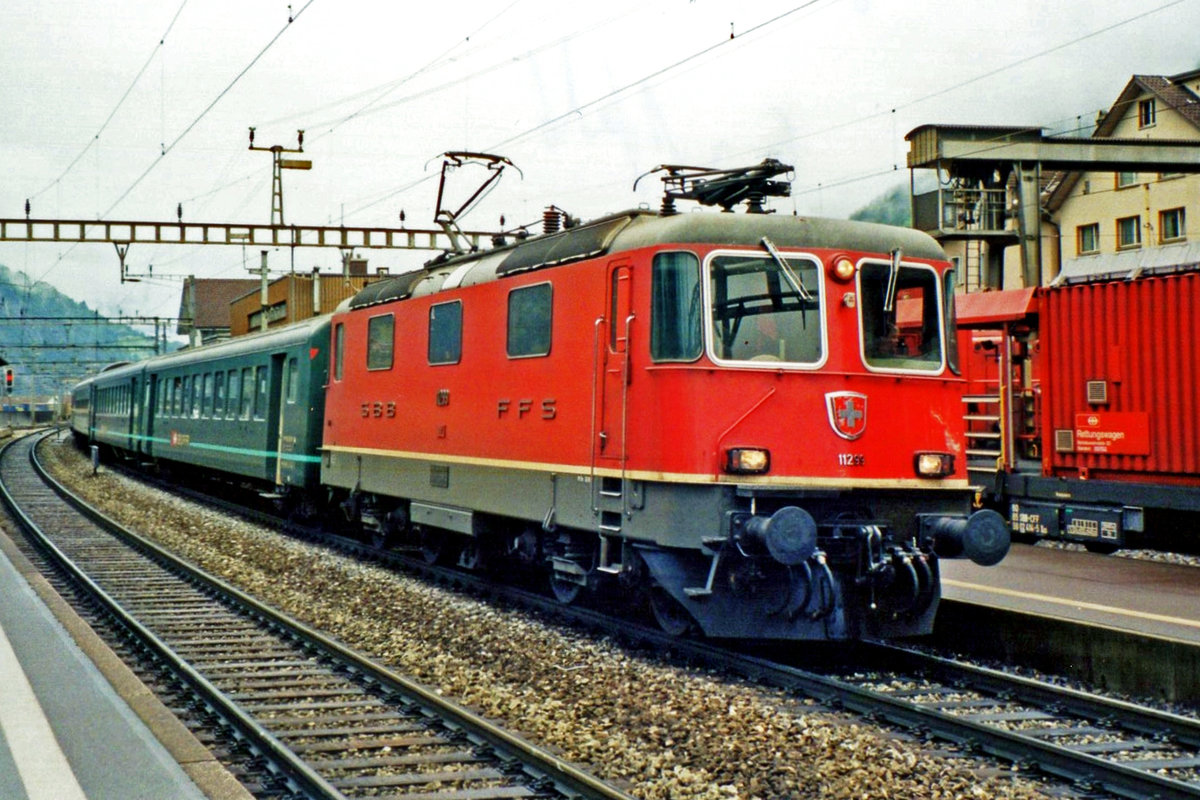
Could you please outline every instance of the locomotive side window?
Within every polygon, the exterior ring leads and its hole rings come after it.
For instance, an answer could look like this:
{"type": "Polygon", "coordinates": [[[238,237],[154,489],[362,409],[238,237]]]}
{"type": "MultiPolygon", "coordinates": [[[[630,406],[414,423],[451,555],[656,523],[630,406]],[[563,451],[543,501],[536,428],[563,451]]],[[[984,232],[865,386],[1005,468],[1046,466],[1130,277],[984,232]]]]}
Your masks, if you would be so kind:
{"type": "Polygon", "coordinates": [[[462,304],[460,300],[432,305],[429,314],[428,345],[428,364],[433,365],[458,364],[461,358],[462,338],[462,304]]]}
{"type": "Polygon", "coordinates": [[[552,288],[549,282],[515,289],[508,296],[507,354],[511,358],[549,355],[551,344],[552,303],[552,288]]]}
{"type": "Polygon", "coordinates": [[[961,371],[958,359],[958,346],[955,298],[956,272],[952,269],[946,272],[943,278],[943,286],[945,313],[944,326],[947,341],[946,356],[947,365],[954,374],[959,375],[961,371]]]}
{"type": "Polygon", "coordinates": [[[823,359],[823,324],[821,311],[822,277],[817,264],[809,259],[788,258],[783,265],[771,257],[754,255],[717,256],[711,261],[709,269],[713,346],[716,357],[721,360],[815,364],[823,359]]]}
{"type": "Polygon", "coordinates": [[[656,361],[693,361],[700,356],[703,348],[701,291],[699,261],[693,253],[676,252],[655,254],[652,269],[651,307],[651,356],[656,361]]]}
{"type": "Polygon", "coordinates": [[[930,371],[939,371],[942,366],[942,320],[938,300],[938,278],[933,270],[922,267],[900,266],[894,274],[891,264],[864,263],[859,272],[859,300],[863,353],[867,365],[873,368],[930,371]]]}
{"type": "Polygon", "coordinates": [[[345,339],[343,323],[339,323],[334,327],[333,370],[333,375],[335,380],[342,381],[344,357],[344,343],[345,339]]]}
{"type": "Polygon", "coordinates": [[[391,369],[393,362],[394,338],[394,317],[391,313],[370,318],[368,322],[367,363],[367,370],[386,370],[391,369]]]}

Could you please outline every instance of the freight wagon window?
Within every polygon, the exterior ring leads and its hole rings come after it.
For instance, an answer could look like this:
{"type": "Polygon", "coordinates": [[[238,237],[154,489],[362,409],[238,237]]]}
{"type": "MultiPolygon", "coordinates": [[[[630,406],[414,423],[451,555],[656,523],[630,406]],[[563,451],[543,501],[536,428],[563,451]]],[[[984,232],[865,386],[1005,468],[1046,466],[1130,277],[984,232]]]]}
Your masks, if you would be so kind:
{"type": "Polygon", "coordinates": [[[295,356],[288,359],[285,379],[286,385],[285,393],[286,397],[286,402],[290,404],[295,404],[297,398],[298,370],[298,364],[295,356]]]}
{"type": "Polygon", "coordinates": [[[515,289],[508,296],[507,353],[510,358],[544,356],[549,354],[551,347],[552,313],[552,288],[549,282],[515,289]]]}
{"type": "Polygon", "coordinates": [[[265,419],[268,393],[268,379],[266,367],[262,366],[255,367],[256,389],[254,400],[254,418],[260,420],[265,419]]]}
{"type": "Polygon", "coordinates": [[[368,321],[367,364],[367,370],[384,370],[391,369],[393,362],[394,334],[394,318],[392,314],[371,317],[368,321]]]}
{"type": "Polygon", "coordinates": [[[333,356],[334,360],[333,370],[334,380],[342,381],[344,354],[344,324],[338,323],[334,329],[334,352],[333,356]]]}
{"type": "Polygon", "coordinates": [[[252,369],[247,367],[242,370],[241,377],[242,388],[241,397],[240,418],[244,420],[249,420],[251,416],[251,412],[254,402],[254,387],[252,369]]]}
{"type": "Polygon", "coordinates": [[[230,370],[228,374],[228,405],[227,418],[232,419],[236,418],[240,408],[241,400],[241,387],[240,372],[237,370],[230,370]]]}
{"type": "Polygon", "coordinates": [[[693,361],[701,355],[703,345],[702,336],[702,307],[700,295],[701,289],[698,258],[692,253],[657,253],[652,264],[651,327],[651,356],[656,361],[693,361]]]}
{"type": "Polygon", "coordinates": [[[433,365],[458,364],[461,358],[462,326],[462,307],[461,300],[433,305],[430,309],[428,337],[428,364],[433,365]]]}
{"type": "Polygon", "coordinates": [[[776,261],[768,256],[742,256],[721,256],[713,259],[709,269],[713,342],[715,356],[722,360],[811,364],[819,362],[823,356],[823,343],[821,307],[822,277],[816,264],[809,259],[787,258],[793,276],[785,275],[776,261]],[[793,280],[808,293],[805,297],[793,284],[793,280]]]}
{"type": "Polygon", "coordinates": [[[891,311],[885,309],[891,270],[891,264],[865,263],[859,271],[859,304],[865,362],[868,366],[886,369],[940,371],[942,364],[941,330],[942,322],[938,308],[938,286],[936,273],[932,269],[901,266],[895,276],[895,293],[891,311]]]}

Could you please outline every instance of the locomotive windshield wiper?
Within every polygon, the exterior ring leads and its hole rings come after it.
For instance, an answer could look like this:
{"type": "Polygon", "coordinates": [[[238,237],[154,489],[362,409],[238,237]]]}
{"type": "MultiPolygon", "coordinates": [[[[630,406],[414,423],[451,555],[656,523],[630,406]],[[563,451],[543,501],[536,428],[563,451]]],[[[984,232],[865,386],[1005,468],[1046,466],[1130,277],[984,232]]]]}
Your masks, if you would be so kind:
{"type": "Polygon", "coordinates": [[[899,269],[902,258],[902,253],[900,248],[896,248],[891,251],[891,257],[883,309],[884,313],[889,313],[893,312],[895,302],[899,269]]]}
{"type": "Polygon", "coordinates": [[[804,285],[799,277],[770,240],[765,236],[760,239],[762,245],[781,269],[788,282],[803,300],[811,302],[814,298],[804,285]]]}

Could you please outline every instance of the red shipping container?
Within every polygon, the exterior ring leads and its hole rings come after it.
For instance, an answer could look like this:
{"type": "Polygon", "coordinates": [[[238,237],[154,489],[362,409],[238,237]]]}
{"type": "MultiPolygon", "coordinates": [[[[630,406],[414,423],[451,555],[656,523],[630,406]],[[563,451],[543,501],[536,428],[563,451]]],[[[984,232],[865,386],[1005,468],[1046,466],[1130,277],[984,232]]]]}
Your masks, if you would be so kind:
{"type": "Polygon", "coordinates": [[[1041,334],[1045,357],[1043,473],[1050,476],[1200,486],[1200,274],[1192,272],[1124,280],[1072,285],[1043,291],[1041,334]]]}

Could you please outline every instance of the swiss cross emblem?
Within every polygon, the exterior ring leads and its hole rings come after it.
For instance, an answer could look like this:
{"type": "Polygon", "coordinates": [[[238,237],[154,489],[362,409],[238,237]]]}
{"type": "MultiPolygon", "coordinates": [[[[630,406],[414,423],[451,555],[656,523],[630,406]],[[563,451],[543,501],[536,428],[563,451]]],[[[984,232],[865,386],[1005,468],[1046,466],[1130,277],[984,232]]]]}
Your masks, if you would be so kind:
{"type": "Polygon", "coordinates": [[[867,398],[865,394],[855,392],[832,392],[825,395],[828,417],[831,426],[836,434],[848,440],[853,440],[858,438],[864,433],[866,424],[867,398]]]}

